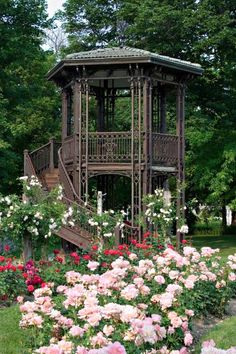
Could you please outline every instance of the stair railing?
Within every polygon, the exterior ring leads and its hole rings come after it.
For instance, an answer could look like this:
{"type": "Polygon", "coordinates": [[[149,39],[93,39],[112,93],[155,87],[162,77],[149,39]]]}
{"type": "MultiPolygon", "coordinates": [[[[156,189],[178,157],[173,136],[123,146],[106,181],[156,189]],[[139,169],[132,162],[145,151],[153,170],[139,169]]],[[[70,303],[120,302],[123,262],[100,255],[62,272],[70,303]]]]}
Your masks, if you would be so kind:
{"type": "Polygon", "coordinates": [[[32,160],[29,154],[28,150],[24,150],[24,176],[29,176],[27,177],[35,176],[37,175],[33,164],[32,161],[32,160]]]}
{"type": "MultiPolygon", "coordinates": [[[[61,144],[56,142],[52,137],[48,143],[30,153],[26,149],[24,152],[24,175],[32,176],[33,175],[40,177],[44,171],[53,169],[58,167],[60,180],[64,190],[64,202],[68,205],[73,206],[75,203],[78,208],[79,212],[84,220],[93,217],[97,213],[97,209],[89,203],[85,203],[78,195],[69,176],[62,159],[62,151],[61,144]]],[[[139,228],[124,224],[123,228],[115,227],[114,231],[117,244],[124,243],[130,243],[130,239],[134,238],[138,239],[138,232],[139,228]]],[[[78,226],[87,231],[87,236],[96,237],[97,235],[97,228],[92,226],[88,223],[84,223],[80,222],[78,226]]],[[[75,227],[69,227],[76,232],[76,224],[75,227]]],[[[114,223],[114,218],[110,217],[114,223]]]]}

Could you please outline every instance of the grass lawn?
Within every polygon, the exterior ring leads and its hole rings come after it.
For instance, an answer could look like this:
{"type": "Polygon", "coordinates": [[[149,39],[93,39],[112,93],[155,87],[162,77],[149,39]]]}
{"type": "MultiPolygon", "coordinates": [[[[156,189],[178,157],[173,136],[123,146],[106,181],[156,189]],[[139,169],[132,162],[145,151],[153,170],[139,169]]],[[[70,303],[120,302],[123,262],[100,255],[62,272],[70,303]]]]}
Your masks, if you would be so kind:
{"type": "Polygon", "coordinates": [[[220,250],[220,255],[224,258],[225,258],[229,255],[236,253],[236,235],[223,235],[219,236],[193,236],[190,238],[192,241],[193,246],[197,248],[198,249],[202,247],[208,246],[214,248],[219,248],[220,250]]]}
{"type": "MultiPolygon", "coordinates": [[[[204,341],[212,339],[215,341],[216,345],[217,348],[224,349],[228,349],[233,346],[236,346],[236,316],[227,319],[219,323],[206,334],[201,338],[201,343],[204,341]]],[[[194,353],[199,354],[201,345],[199,344],[195,349],[194,353]]]]}
{"type": "Polygon", "coordinates": [[[26,354],[27,352],[25,348],[25,332],[19,329],[19,322],[21,315],[19,311],[18,306],[15,305],[10,307],[0,309],[0,354],[26,354]]]}

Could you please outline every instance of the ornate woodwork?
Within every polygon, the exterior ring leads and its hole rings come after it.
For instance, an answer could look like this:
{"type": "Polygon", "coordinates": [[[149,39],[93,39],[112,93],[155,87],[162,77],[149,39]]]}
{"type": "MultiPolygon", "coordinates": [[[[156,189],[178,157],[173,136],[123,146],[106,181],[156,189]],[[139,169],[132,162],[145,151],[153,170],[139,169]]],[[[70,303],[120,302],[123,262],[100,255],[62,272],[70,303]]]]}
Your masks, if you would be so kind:
{"type": "MultiPolygon", "coordinates": [[[[90,177],[97,176],[98,185],[109,197],[115,204],[115,198],[113,186],[115,180],[106,176],[118,174],[130,177],[131,183],[131,193],[130,197],[131,211],[131,224],[136,226],[137,218],[143,210],[142,199],[144,195],[153,191],[156,186],[164,187],[169,176],[175,175],[177,179],[178,198],[177,205],[177,213],[180,220],[184,215],[184,156],[185,152],[184,141],[184,107],[185,83],[191,77],[202,74],[202,70],[199,65],[132,48],[105,48],[89,52],[75,53],[67,57],[48,73],[48,78],[56,82],[62,89],[62,158],[66,171],[71,174],[73,186],[80,200],[87,201],[90,177]],[[130,117],[130,130],[120,128],[116,121],[117,117],[117,109],[121,110],[122,104],[118,99],[129,100],[130,109],[122,111],[124,119],[130,117]],[[176,98],[175,114],[176,118],[176,134],[170,134],[170,129],[173,133],[173,124],[169,127],[170,112],[174,113],[172,97],[176,98]],[[96,102],[96,106],[91,114],[92,102],[96,102]]],[[[36,161],[37,170],[41,171],[39,152],[34,155],[36,161]]],[[[48,164],[48,157],[47,146],[45,146],[45,164],[48,164]]],[[[127,234],[122,239],[127,240],[127,234]]]]}

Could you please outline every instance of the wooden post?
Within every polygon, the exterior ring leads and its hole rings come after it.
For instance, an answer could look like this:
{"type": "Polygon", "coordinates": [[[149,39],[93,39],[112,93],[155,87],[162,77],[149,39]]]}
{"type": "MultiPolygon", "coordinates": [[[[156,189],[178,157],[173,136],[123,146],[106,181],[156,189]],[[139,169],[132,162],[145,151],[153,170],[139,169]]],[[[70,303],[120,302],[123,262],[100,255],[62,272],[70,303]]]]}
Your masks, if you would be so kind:
{"type": "Polygon", "coordinates": [[[54,143],[55,139],[54,138],[50,138],[49,143],[50,141],[50,152],[49,167],[50,172],[53,172],[54,168],[54,143]]]}
{"type": "Polygon", "coordinates": [[[180,84],[177,89],[177,121],[176,130],[178,137],[178,163],[177,186],[177,235],[176,233],[177,239],[177,246],[179,247],[183,239],[183,235],[178,231],[181,227],[180,220],[184,220],[185,214],[185,193],[184,189],[185,177],[185,173],[184,158],[185,152],[184,129],[184,105],[185,89],[184,85],[180,84]]]}
{"type": "Polygon", "coordinates": [[[164,87],[162,86],[160,86],[160,133],[166,133],[167,130],[166,125],[166,91],[164,87]]]}
{"type": "Polygon", "coordinates": [[[24,151],[24,176],[27,176],[28,175],[27,166],[28,151],[26,148],[24,151]]]}
{"type": "Polygon", "coordinates": [[[67,93],[65,89],[63,89],[62,92],[62,144],[67,135],[67,93]]]}
{"type": "Polygon", "coordinates": [[[80,108],[81,104],[80,99],[80,91],[81,87],[80,83],[76,80],[75,80],[73,88],[73,109],[74,123],[73,142],[74,148],[73,169],[73,181],[74,187],[77,193],[79,194],[80,186],[79,188],[80,183],[80,179],[79,174],[80,176],[80,171],[77,170],[78,159],[79,153],[79,145],[78,136],[80,133],[80,121],[79,123],[80,117],[80,108]]]}
{"type": "Polygon", "coordinates": [[[134,226],[134,181],[134,121],[135,101],[135,86],[134,77],[132,77],[131,80],[131,88],[130,86],[131,94],[131,167],[132,171],[131,176],[131,218],[132,226],[134,226]]]}

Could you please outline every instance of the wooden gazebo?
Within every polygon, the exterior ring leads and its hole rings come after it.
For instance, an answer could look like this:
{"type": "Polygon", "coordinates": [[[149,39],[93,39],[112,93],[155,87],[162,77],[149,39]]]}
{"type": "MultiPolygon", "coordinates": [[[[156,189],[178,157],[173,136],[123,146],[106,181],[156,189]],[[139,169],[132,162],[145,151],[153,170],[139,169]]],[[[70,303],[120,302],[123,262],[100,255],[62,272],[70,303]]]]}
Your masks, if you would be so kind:
{"type": "Polygon", "coordinates": [[[64,185],[72,184],[78,200],[86,202],[90,191],[89,180],[96,181],[98,188],[105,194],[108,206],[112,207],[116,200],[117,191],[115,187],[117,176],[127,177],[130,182],[130,222],[134,228],[136,218],[143,209],[142,202],[143,195],[150,193],[158,186],[163,188],[169,176],[176,176],[179,194],[177,208],[178,217],[184,209],[184,157],[185,153],[184,132],[184,107],[186,83],[197,75],[201,75],[202,71],[200,65],[180,60],[138,49],[126,47],[113,47],[71,54],[57,64],[48,74],[48,79],[54,81],[62,90],[62,123],[61,162],[63,166],[60,171],[59,181],[64,185]]]}

